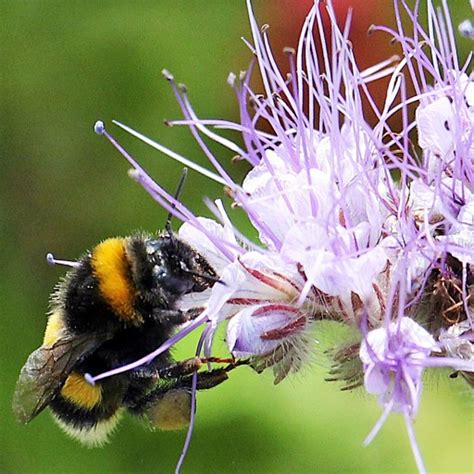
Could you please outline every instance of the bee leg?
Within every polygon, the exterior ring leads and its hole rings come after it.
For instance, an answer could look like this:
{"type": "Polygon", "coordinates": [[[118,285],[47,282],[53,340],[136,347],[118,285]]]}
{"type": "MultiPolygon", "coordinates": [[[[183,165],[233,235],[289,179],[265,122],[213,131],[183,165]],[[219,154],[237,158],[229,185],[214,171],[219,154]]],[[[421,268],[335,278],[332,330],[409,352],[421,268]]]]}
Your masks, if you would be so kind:
{"type": "MultiPolygon", "coordinates": [[[[249,359],[242,359],[240,360],[234,360],[225,367],[223,367],[206,371],[198,372],[197,386],[197,390],[203,390],[213,388],[228,379],[228,372],[242,365],[249,365],[249,359]]],[[[193,359],[190,359],[174,364],[176,369],[181,365],[187,369],[192,367],[193,360],[197,362],[198,367],[188,373],[192,373],[198,370],[200,366],[203,362],[212,361],[209,359],[215,359],[214,362],[224,362],[229,359],[210,358],[208,359],[201,359],[197,357],[193,359]]],[[[184,377],[177,378],[186,374],[184,371],[174,373],[174,375],[177,379],[176,384],[176,388],[184,388],[191,389],[192,385],[192,375],[188,375],[184,377]]]]}
{"type": "MultiPolygon", "coordinates": [[[[231,359],[230,363],[226,367],[215,369],[208,371],[198,373],[197,390],[203,390],[211,388],[220,384],[228,379],[228,373],[238,367],[244,365],[250,365],[251,360],[247,359],[238,359],[240,360],[231,359]]],[[[209,359],[216,359],[215,362],[225,363],[226,359],[210,358],[209,357],[208,361],[213,361],[209,359]]],[[[190,379],[193,377],[189,377],[190,379]]]]}
{"type": "MultiPolygon", "coordinates": [[[[206,363],[214,363],[229,364],[223,369],[226,373],[241,365],[248,365],[250,360],[246,359],[236,360],[232,358],[219,358],[217,357],[201,358],[197,356],[192,358],[191,358],[169,364],[163,367],[151,367],[143,366],[133,372],[133,376],[140,378],[170,379],[177,379],[177,378],[192,374],[200,369],[206,363]]],[[[203,375],[208,373],[212,373],[219,369],[208,371],[198,375],[203,375]]]]}
{"type": "MultiPolygon", "coordinates": [[[[199,369],[202,360],[197,357],[173,364],[168,367],[168,375],[173,376],[170,378],[159,379],[156,386],[143,397],[129,397],[123,402],[131,412],[138,415],[144,414],[149,409],[162,400],[166,399],[170,393],[182,392],[191,394],[193,383],[193,375],[185,375],[183,371],[190,371],[191,374],[199,369]]],[[[243,359],[230,363],[225,367],[197,373],[197,390],[206,390],[214,387],[224,382],[228,379],[228,372],[241,365],[248,365],[250,361],[247,359],[243,359]]]]}
{"type": "Polygon", "coordinates": [[[188,375],[193,373],[200,369],[203,364],[202,359],[196,356],[192,358],[179,361],[157,369],[159,377],[167,379],[175,379],[179,377],[188,375]]]}
{"type": "Polygon", "coordinates": [[[179,377],[188,375],[193,373],[200,369],[204,363],[201,358],[197,357],[192,358],[168,364],[162,367],[150,366],[143,366],[133,371],[132,374],[135,378],[146,378],[159,380],[160,379],[175,379],[179,377]]]}
{"type": "MultiPolygon", "coordinates": [[[[174,430],[183,428],[187,426],[192,418],[193,398],[193,375],[188,376],[173,380],[162,380],[150,391],[144,396],[140,397],[138,391],[132,396],[126,397],[123,403],[127,408],[131,414],[145,418],[149,422],[151,426],[164,430],[174,430]]],[[[211,388],[225,381],[228,377],[226,370],[222,368],[198,374],[197,390],[211,388]]]]}
{"type": "MultiPolygon", "coordinates": [[[[197,386],[197,390],[204,390],[212,388],[222,383],[228,379],[228,371],[224,368],[215,369],[210,371],[203,372],[198,374],[197,386]]],[[[188,377],[192,381],[192,377],[188,377]]]]}
{"type": "MultiPolygon", "coordinates": [[[[139,398],[136,394],[128,394],[124,400],[124,404],[134,415],[142,415],[150,409],[165,400],[173,394],[180,393],[187,394],[191,394],[193,382],[193,375],[189,375],[175,379],[163,379],[158,381],[157,385],[144,396],[139,398]]],[[[203,372],[198,374],[197,389],[202,390],[209,389],[218,385],[228,379],[228,375],[224,367],[210,371],[203,372]]]]}

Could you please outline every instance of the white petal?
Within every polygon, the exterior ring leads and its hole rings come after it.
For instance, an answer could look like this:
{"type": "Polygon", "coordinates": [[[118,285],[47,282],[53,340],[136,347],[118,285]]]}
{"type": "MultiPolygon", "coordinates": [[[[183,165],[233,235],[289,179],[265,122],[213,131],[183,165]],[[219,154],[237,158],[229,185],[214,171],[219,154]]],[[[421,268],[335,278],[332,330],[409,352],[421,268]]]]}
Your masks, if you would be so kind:
{"type": "Polygon", "coordinates": [[[418,131],[418,140],[420,147],[430,151],[441,158],[445,158],[449,156],[454,148],[453,130],[454,126],[454,114],[451,103],[447,97],[443,97],[424,107],[418,107],[416,111],[416,120],[418,131]]]}
{"type": "Polygon", "coordinates": [[[379,394],[384,393],[387,389],[388,384],[384,375],[374,364],[370,364],[365,370],[364,379],[364,385],[368,393],[373,394],[379,394]]]}
{"type": "Polygon", "coordinates": [[[397,321],[391,323],[391,330],[396,331],[400,330],[404,341],[406,341],[407,345],[410,343],[421,349],[425,349],[431,351],[438,351],[439,349],[434,339],[428,331],[427,331],[412,319],[408,317],[402,317],[399,323],[399,327],[397,321]]]}
{"type": "Polygon", "coordinates": [[[359,355],[363,363],[368,365],[378,361],[377,359],[383,360],[386,349],[387,337],[387,333],[385,328],[382,327],[369,331],[365,340],[361,344],[359,355]]]}
{"type": "Polygon", "coordinates": [[[272,352],[277,346],[281,344],[281,340],[265,340],[261,337],[265,332],[285,326],[291,321],[287,313],[275,311],[271,312],[264,316],[255,316],[255,311],[265,306],[250,306],[236,314],[230,321],[227,328],[227,342],[230,352],[239,357],[243,357],[251,355],[263,355],[272,352]]]}

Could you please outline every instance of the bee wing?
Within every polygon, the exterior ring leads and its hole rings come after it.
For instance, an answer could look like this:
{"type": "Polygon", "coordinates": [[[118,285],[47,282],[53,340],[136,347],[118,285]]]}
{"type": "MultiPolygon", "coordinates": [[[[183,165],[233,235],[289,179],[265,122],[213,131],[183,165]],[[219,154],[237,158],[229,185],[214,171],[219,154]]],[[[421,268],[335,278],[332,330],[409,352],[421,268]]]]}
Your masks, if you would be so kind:
{"type": "Polygon", "coordinates": [[[85,335],[81,336],[66,334],[49,346],[43,346],[34,351],[28,358],[20,373],[13,400],[13,410],[19,423],[28,423],[45,408],[56,394],[77,362],[89,354],[109,338],[106,334],[85,335]]]}

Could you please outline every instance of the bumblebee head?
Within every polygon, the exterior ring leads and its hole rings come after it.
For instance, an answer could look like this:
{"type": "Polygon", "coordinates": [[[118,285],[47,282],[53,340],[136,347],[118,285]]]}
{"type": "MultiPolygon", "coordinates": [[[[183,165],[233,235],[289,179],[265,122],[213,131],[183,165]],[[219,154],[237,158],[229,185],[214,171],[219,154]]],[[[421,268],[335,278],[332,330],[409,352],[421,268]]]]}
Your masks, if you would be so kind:
{"type": "Polygon", "coordinates": [[[196,254],[188,245],[171,235],[166,235],[156,239],[149,239],[145,241],[145,249],[154,282],[161,288],[174,295],[180,296],[189,292],[199,290],[194,288],[196,285],[196,278],[192,273],[197,268],[196,258],[196,254]]]}
{"type": "Polygon", "coordinates": [[[213,282],[217,280],[215,272],[205,259],[187,244],[171,233],[167,233],[158,237],[146,238],[132,242],[134,256],[132,269],[136,283],[142,293],[149,293],[150,297],[156,294],[164,296],[169,302],[174,301],[186,293],[203,291],[213,282]]]}

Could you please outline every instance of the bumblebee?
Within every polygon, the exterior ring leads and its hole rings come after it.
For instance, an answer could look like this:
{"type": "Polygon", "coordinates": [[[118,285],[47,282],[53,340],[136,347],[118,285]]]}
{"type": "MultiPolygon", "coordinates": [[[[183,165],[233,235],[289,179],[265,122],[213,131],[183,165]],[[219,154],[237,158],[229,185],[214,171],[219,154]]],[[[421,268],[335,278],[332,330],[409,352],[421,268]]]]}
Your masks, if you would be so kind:
{"type": "MultiPolygon", "coordinates": [[[[27,423],[48,406],[58,424],[68,434],[89,446],[104,444],[115,428],[123,411],[147,418],[153,425],[163,429],[177,429],[188,423],[191,409],[191,375],[200,368],[202,361],[197,358],[175,362],[167,350],[146,366],[101,380],[92,385],[84,378],[86,373],[98,374],[134,361],[148,354],[170,338],[177,327],[196,316],[196,311],[181,312],[176,306],[177,300],[186,293],[203,291],[217,280],[215,271],[202,256],[168,230],[158,237],[139,235],[105,240],[81,258],[58,286],[51,298],[51,309],[42,345],[30,355],[20,373],[12,407],[20,423],[27,423]]],[[[197,390],[211,388],[227,379],[227,372],[234,367],[230,364],[226,367],[198,373],[197,390]]]]}

